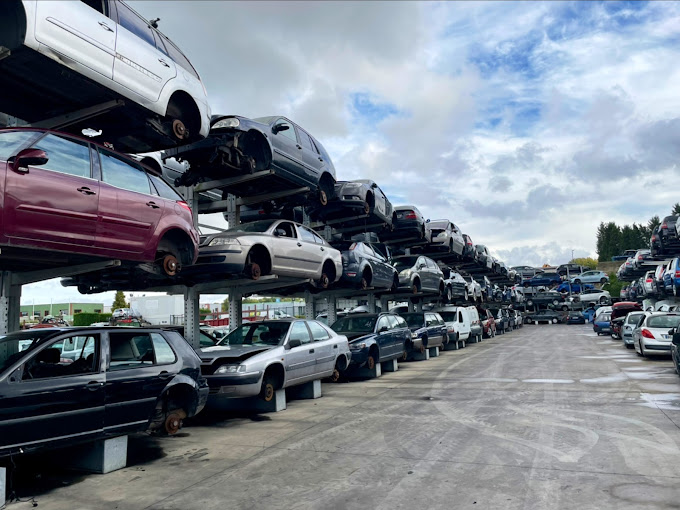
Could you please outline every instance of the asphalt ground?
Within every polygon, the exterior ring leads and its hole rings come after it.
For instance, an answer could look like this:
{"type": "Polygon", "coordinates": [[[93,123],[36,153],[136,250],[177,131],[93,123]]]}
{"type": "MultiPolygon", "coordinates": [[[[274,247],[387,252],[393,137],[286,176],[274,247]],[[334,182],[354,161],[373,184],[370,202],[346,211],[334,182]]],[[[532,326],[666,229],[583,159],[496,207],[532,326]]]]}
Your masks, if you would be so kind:
{"type": "MultiPolygon", "coordinates": [[[[424,361],[401,363],[398,371],[370,380],[324,385],[322,399],[289,401],[287,410],[276,414],[230,413],[204,413],[189,423],[175,437],[159,438],[139,434],[130,438],[127,468],[105,475],[82,474],[63,470],[58,461],[69,452],[20,459],[13,485],[20,497],[33,497],[45,509],[289,509],[440,509],[643,509],[680,508],[680,379],[674,372],[670,358],[642,359],[617,340],[596,336],[589,325],[526,325],[522,329],[424,361]]],[[[8,508],[30,508],[31,502],[14,503],[8,508]]]]}

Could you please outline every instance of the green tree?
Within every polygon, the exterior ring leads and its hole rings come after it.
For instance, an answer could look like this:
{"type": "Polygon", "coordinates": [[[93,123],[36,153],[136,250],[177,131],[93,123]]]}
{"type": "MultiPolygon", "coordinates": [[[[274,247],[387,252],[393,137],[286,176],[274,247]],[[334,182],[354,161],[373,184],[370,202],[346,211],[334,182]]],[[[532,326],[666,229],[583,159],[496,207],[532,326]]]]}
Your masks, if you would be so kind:
{"type": "Polygon", "coordinates": [[[130,308],[129,304],[125,301],[125,297],[123,291],[117,291],[114,297],[114,300],[112,305],[112,309],[114,310],[120,308],[130,308]]]}
{"type": "Polygon", "coordinates": [[[654,229],[655,228],[661,224],[660,216],[656,215],[654,216],[648,220],[647,224],[647,228],[651,238],[651,234],[654,229]]]}
{"type": "Polygon", "coordinates": [[[680,215],[680,203],[675,203],[672,208],[671,213],[671,215],[680,215]]]}
{"type": "Polygon", "coordinates": [[[570,263],[577,264],[581,266],[586,267],[589,269],[597,269],[597,260],[593,258],[589,257],[581,257],[579,258],[575,258],[570,261],[570,263]]]}

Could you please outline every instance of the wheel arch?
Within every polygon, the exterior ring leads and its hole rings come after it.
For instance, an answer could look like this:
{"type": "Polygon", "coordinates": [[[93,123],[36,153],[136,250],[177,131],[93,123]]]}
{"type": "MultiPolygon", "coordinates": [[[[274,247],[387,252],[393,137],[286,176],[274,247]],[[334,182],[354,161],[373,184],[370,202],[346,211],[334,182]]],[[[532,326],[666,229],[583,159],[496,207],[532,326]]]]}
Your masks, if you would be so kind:
{"type": "Polygon", "coordinates": [[[0,45],[7,47],[11,51],[17,50],[25,41],[27,30],[27,17],[24,5],[20,0],[3,1],[3,14],[0,18],[0,45]]]}
{"type": "Polygon", "coordinates": [[[168,100],[166,111],[166,117],[178,118],[182,119],[189,132],[189,137],[194,138],[200,132],[202,123],[200,110],[195,100],[190,94],[183,90],[178,89],[171,94],[168,100]]]}
{"type": "Polygon", "coordinates": [[[180,260],[182,264],[190,265],[193,261],[195,254],[195,246],[189,235],[185,232],[178,228],[170,228],[161,235],[156,251],[159,251],[164,241],[171,243],[178,248],[180,255],[180,260]]]}
{"type": "Polygon", "coordinates": [[[272,255],[268,247],[260,243],[258,243],[251,246],[248,250],[246,260],[253,254],[257,256],[261,256],[266,257],[264,265],[260,264],[261,272],[262,276],[263,275],[271,274],[272,268],[272,255]]]}
{"type": "Polygon", "coordinates": [[[163,411],[168,411],[181,408],[187,413],[187,416],[193,416],[196,412],[199,400],[197,383],[191,378],[183,374],[179,374],[166,386],[158,400],[163,402],[164,407],[163,411]]]}
{"type": "Polygon", "coordinates": [[[335,197],[335,186],[336,180],[334,176],[328,171],[324,171],[319,178],[318,185],[321,190],[325,191],[329,200],[335,197]]]}
{"type": "Polygon", "coordinates": [[[279,362],[272,362],[264,369],[262,378],[264,378],[267,374],[271,374],[275,376],[277,382],[276,389],[280,389],[284,388],[287,383],[287,374],[283,365],[279,362]]]}

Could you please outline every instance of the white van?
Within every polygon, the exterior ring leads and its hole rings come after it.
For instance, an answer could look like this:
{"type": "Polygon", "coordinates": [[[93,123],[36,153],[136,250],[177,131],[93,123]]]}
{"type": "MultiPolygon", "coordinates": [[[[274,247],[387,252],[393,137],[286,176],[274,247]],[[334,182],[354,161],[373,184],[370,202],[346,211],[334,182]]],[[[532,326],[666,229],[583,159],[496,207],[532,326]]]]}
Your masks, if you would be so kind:
{"type": "Polygon", "coordinates": [[[470,337],[475,339],[477,343],[482,340],[483,332],[483,328],[481,324],[479,314],[477,308],[474,306],[469,306],[465,308],[468,312],[470,320],[470,337]]]}
{"type": "Polygon", "coordinates": [[[440,314],[440,315],[445,321],[449,334],[450,339],[454,333],[458,340],[466,341],[470,339],[471,325],[471,319],[470,312],[467,307],[447,306],[436,308],[434,311],[440,314]]]}

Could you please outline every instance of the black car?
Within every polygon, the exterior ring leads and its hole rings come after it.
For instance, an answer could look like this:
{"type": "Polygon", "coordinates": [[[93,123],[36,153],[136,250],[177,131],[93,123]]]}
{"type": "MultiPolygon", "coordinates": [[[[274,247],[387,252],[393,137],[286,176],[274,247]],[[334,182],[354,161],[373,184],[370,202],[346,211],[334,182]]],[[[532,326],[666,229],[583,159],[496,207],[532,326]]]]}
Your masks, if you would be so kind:
{"type": "Polygon", "coordinates": [[[589,269],[577,264],[567,263],[569,264],[563,264],[557,267],[556,273],[561,276],[567,276],[568,273],[570,277],[578,275],[588,270],[589,269]]]}
{"type": "Polygon", "coordinates": [[[378,314],[351,314],[338,320],[330,327],[340,335],[344,335],[348,338],[351,357],[349,370],[364,367],[372,370],[376,364],[398,358],[404,358],[406,350],[411,340],[411,331],[403,318],[394,313],[382,313],[378,314]]]}
{"type": "Polygon", "coordinates": [[[406,322],[411,332],[411,340],[408,345],[406,350],[424,352],[427,348],[447,345],[449,341],[448,333],[448,329],[442,317],[437,312],[408,312],[399,314],[406,322]]]}
{"type": "MultiPolygon", "coordinates": [[[[239,220],[241,224],[268,219],[285,219],[299,223],[303,223],[304,219],[303,212],[301,207],[292,207],[284,205],[278,205],[274,202],[269,201],[265,203],[250,206],[244,205],[240,207],[239,220]]],[[[229,221],[228,218],[228,212],[224,213],[225,220],[229,221]]]]}
{"type": "Polygon", "coordinates": [[[208,395],[208,386],[200,371],[200,358],[178,332],[157,328],[102,328],[61,328],[39,329],[11,333],[0,338],[0,456],[51,446],[59,446],[147,429],[173,434],[178,431],[184,418],[197,414],[205,405],[208,395]],[[72,351],[73,345],[78,347],[77,355],[65,357],[64,353],[72,351]]]}
{"type": "Polygon", "coordinates": [[[678,242],[676,230],[676,224],[679,216],[675,215],[664,217],[659,229],[660,240],[662,245],[666,248],[671,245],[675,246],[678,242]]]}
{"type": "Polygon", "coordinates": [[[467,284],[466,279],[456,271],[446,266],[441,268],[444,276],[445,294],[445,300],[448,302],[452,302],[456,300],[468,300],[467,284]]]}
{"type": "Polygon", "coordinates": [[[341,252],[343,268],[343,274],[339,283],[362,289],[370,287],[381,289],[389,289],[396,290],[400,284],[396,269],[391,265],[387,261],[379,251],[374,250],[370,244],[361,242],[336,242],[332,245],[341,252]]]}
{"type": "MultiPolygon", "coordinates": [[[[265,179],[255,179],[232,186],[224,190],[242,197],[296,190],[305,187],[310,189],[308,195],[315,196],[321,205],[326,205],[334,193],[336,171],[330,157],[320,142],[299,126],[283,116],[271,116],[252,119],[238,116],[213,116],[209,136],[204,140],[178,150],[183,158],[191,161],[191,168],[176,180],[175,185],[192,185],[202,178],[221,179],[235,175],[245,175],[263,171],[274,172],[265,179]]],[[[165,153],[172,157],[176,153],[171,149],[165,153]]],[[[293,199],[289,198],[280,201],[290,203],[293,199]]]]}
{"type": "Polygon", "coordinates": [[[381,235],[381,239],[426,240],[426,220],[420,211],[414,206],[407,206],[399,206],[394,208],[394,215],[392,228],[383,230],[381,235]]]}
{"type": "Polygon", "coordinates": [[[585,316],[584,316],[582,312],[574,311],[573,311],[569,313],[569,314],[566,321],[567,324],[585,324],[586,322],[585,316]]]}
{"type": "Polygon", "coordinates": [[[535,305],[549,305],[558,306],[565,301],[565,297],[561,293],[554,291],[542,291],[540,292],[536,292],[531,295],[526,294],[526,305],[530,307],[535,305]]]}
{"type": "Polygon", "coordinates": [[[544,322],[556,324],[564,321],[564,315],[552,310],[544,310],[538,312],[527,314],[524,320],[527,324],[544,322]]]}
{"type": "Polygon", "coordinates": [[[660,234],[660,226],[656,226],[653,230],[650,239],[650,250],[652,256],[658,256],[663,254],[664,250],[660,234]]]}
{"type": "Polygon", "coordinates": [[[390,228],[393,222],[393,206],[385,194],[374,181],[366,179],[348,181],[340,181],[335,184],[334,196],[330,199],[328,204],[324,207],[317,206],[310,209],[310,214],[323,220],[329,220],[347,218],[347,221],[337,222],[333,224],[340,227],[353,224],[357,224],[357,220],[348,218],[359,216],[368,216],[361,219],[361,225],[368,225],[379,229],[385,227],[390,228]]]}
{"type": "Polygon", "coordinates": [[[476,260],[476,253],[475,246],[472,240],[469,235],[463,233],[463,236],[465,243],[462,255],[462,260],[468,262],[472,262],[476,260]]]}

